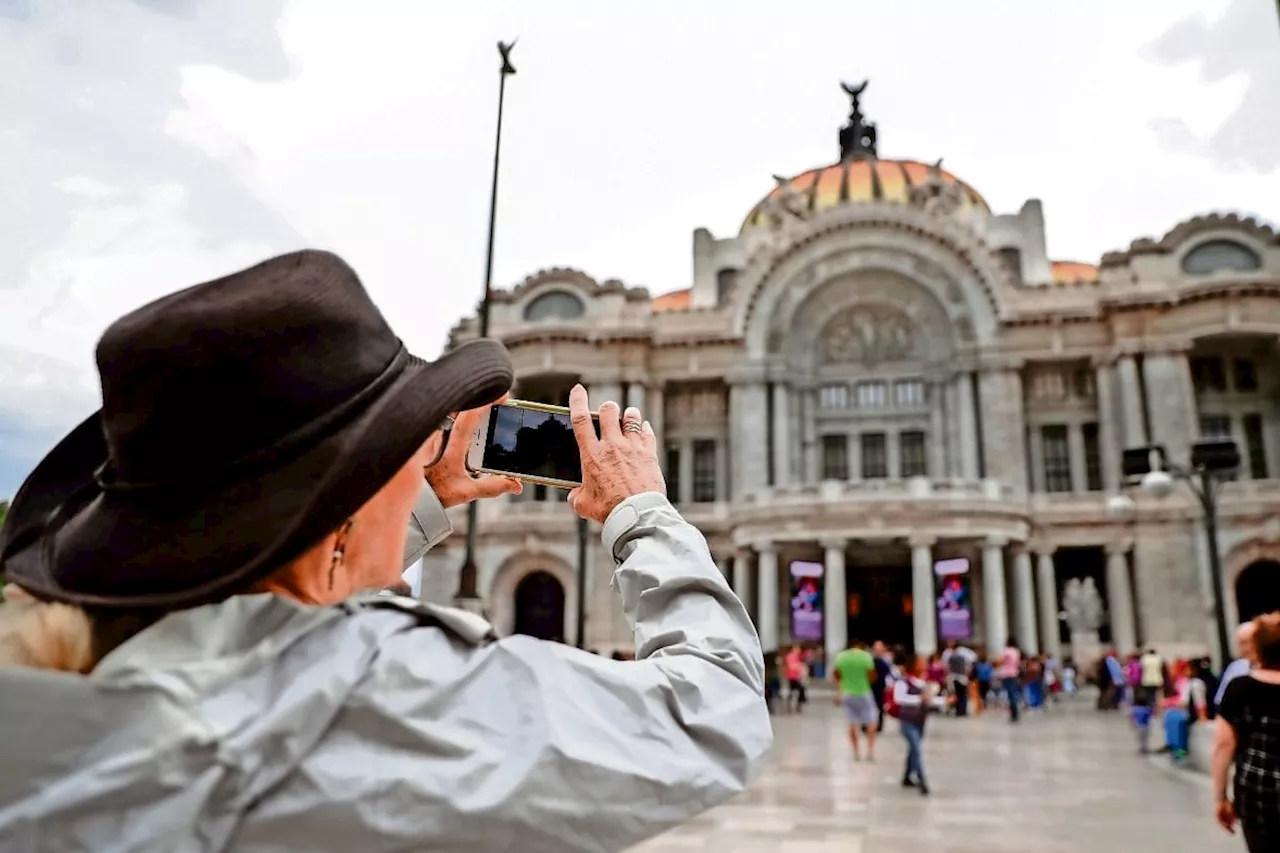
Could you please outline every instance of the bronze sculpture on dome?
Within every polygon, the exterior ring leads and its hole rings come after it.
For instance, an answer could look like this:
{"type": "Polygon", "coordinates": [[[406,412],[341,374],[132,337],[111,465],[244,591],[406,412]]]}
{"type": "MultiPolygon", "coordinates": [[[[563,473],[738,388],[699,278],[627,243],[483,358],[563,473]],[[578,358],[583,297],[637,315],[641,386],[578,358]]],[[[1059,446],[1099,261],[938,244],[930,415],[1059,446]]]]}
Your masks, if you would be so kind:
{"type": "Polygon", "coordinates": [[[865,80],[857,86],[842,82],[841,87],[851,100],[851,109],[848,122],[839,132],[839,140],[842,160],[858,158],[875,158],[877,154],[877,141],[876,124],[865,121],[860,106],[860,98],[869,84],[869,80],[865,80]]]}

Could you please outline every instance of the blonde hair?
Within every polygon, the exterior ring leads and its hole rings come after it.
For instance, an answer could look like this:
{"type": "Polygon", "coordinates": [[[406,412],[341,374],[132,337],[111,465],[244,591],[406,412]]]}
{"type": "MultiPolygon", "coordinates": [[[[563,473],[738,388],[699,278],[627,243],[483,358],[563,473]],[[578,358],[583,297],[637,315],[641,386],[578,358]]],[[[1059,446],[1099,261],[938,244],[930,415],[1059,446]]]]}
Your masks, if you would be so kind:
{"type": "Polygon", "coordinates": [[[70,605],[37,601],[18,586],[6,585],[2,592],[3,600],[0,604],[0,668],[24,667],[83,673],[90,672],[97,661],[93,620],[83,609],[70,605]]]}

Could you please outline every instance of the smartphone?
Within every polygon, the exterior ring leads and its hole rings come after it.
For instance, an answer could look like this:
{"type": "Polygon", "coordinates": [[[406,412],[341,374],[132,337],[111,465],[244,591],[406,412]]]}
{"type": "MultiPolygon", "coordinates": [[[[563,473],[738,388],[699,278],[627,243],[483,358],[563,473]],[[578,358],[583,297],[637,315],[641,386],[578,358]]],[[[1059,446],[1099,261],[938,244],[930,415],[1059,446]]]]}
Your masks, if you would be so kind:
{"type": "MultiPolygon", "coordinates": [[[[564,489],[571,489],[581,484],[582,476],[580,454],[570,421],[569,410],[565,407],[509,399],[506,403],[491,407],[486,419],[482,421],[468,454],[468,467],[476,472],[509,476],[523,481],[564,489]]],[[[598,414],[592,413],[596,434],[600,435],[598,414]]]]}

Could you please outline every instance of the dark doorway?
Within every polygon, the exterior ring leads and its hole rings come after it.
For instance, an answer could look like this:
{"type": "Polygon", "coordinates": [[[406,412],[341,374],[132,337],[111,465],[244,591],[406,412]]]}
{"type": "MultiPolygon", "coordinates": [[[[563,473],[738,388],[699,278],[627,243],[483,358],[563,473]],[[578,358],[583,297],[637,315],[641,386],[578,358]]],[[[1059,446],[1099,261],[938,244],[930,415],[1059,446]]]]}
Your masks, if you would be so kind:
{"type": "MultiPolygon", "coordinates": [[[[1094,546],[1080,547],[1064,547],[1057,550],[1054,556],[1058,606],[1064,606],[1066,585],[1070,580],[1092,578],[1106,614],[1110,614],[1109,589],[1106,582],[1106,555],[1104,547],[1094,546]]],[[[1110,617],[1105,615],[1099,630],[1099,641],[1105,645],[1112,642],[1110,617]]],[[[1071,643],[1070,627],[1065,619],[1060,619],[1058,626],[1060,643],[1071,643]]],[[[1130,649],[1117,649],[1122,656],[1138,650],[1130,649]]],[[[1011,591],[1009,598],[1011,606],[1013,602],[1011,591]]]]}
{"type": "Polygon", "coordinates": [[[911,649],[914,642],[912,606],[911,566],[893,566],[889,567],[857,567],[847,570],[848,610],[848,635],[850,639],[859,639],[869,644],[879,639],[890,646],[901,645],[911,649]]]}
{"type": "Polygon", "coordinates": [[[554,576],[546,572],[536,571],[525,576],[518,584],[515,591],[515,616],[514,633],[527,635],[546,640],[564,641],[565,589],[554,576]]]}
{"type": "Polygon", "coordinates": [[[1240,573],[1235,583],[1236,604],[1240,621],[1247,622],[1262,614],[1280,611],[1280,562],[1272,560],[1258,560],[1245,567],[1240,573]]]}

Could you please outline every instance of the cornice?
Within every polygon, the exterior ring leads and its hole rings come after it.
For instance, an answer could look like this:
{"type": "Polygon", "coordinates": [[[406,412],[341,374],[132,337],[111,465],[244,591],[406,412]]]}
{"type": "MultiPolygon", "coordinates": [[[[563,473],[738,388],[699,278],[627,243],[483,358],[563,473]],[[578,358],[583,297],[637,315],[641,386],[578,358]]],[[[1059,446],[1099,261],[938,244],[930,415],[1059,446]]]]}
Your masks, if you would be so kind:
{"type": "Polygon", "coordinates": [[[1227,230],[1235,230],[1246,234],[1264,245],[1280,245],[1280,235],[1270,226],[1251,216],[1242,216],[1236,213],[1211,213],[1194,217],[1175,226],[1158,240],[1149,237],[1139,238],[1131,242],[1128,249],[1108,252],[1101,259],[1100,268],[1122,266],[1127,264],[1136,256],[1151,254],[1169,254],[1191,238],[1203,233],[1227,230]]]}

